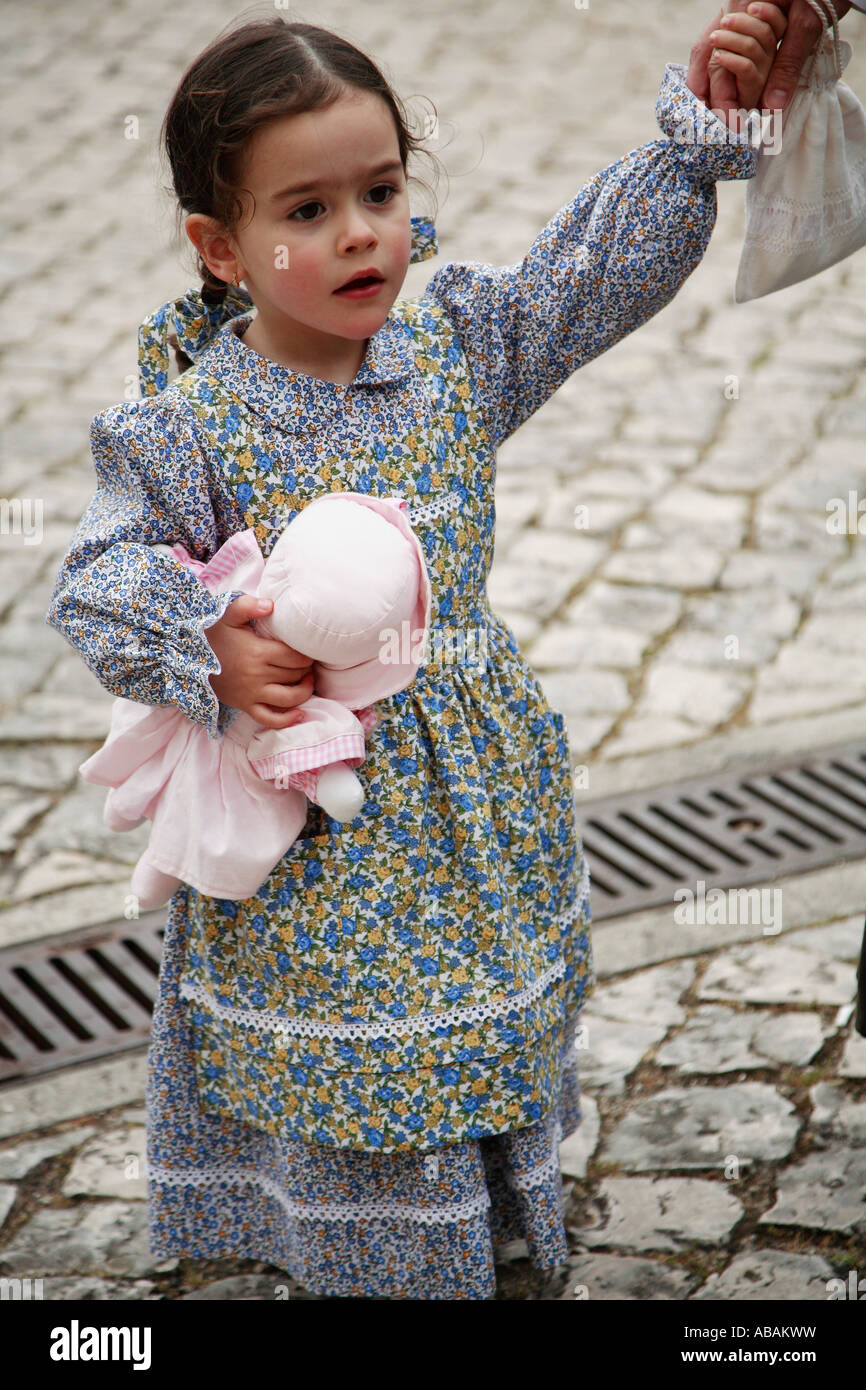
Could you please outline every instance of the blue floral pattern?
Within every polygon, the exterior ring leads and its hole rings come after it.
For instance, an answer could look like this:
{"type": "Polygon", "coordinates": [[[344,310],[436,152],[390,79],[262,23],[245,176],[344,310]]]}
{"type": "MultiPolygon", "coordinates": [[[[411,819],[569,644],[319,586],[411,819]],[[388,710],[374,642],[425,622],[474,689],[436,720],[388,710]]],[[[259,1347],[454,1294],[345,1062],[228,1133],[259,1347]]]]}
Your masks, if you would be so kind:
{"type": "Polygon", "coordinates": [[[397,300],[349,386],[292,372],[245,347],[248,311],[190,327],[193,367],[168,384],[152,336],[172,305],[146,321],[141,364],[147,395],[98,413],[90,431],[98,483],[56,581],[47,619],[76,646],[108,691],[147,703],[174,704],[218,738],[231,718],[208,683],[219,666],[204,634],[234,596],[211,594],[151,547],[179,542],[203,561],[232,533],[252,526],[265,556],[290,518],[325,490],[404,496],[432,578],[431,651],[411,685],[377,706],[381,722],[368,738],[362,813],[343,825],[312,806],[304,831],[252,898],[228,903],[182,887],[171,902],[147,1074],[151,1242],[157,1253],[268,1258],[320,1293],[446,1298],[491,1297],[494,1242],[524,1236],[539,1267],[565,1258],[556,1144],[580,1122],[574,1031],[594,984],[586,865],[574,818],[567,730],[485,593],[493,553],[496,448],[576,370],[660,310],[701,260],[715,221],[715,179],[753,176],[758,155],[744,137],[709,138],[679,65],[667,65],[656,110],[667,139],[651,141],[592,178],[541,232],[517,267],[451,262],[439,268],[417,300],[397,300]],[[467,633],[482,639],[466,658],[467,633]]]}

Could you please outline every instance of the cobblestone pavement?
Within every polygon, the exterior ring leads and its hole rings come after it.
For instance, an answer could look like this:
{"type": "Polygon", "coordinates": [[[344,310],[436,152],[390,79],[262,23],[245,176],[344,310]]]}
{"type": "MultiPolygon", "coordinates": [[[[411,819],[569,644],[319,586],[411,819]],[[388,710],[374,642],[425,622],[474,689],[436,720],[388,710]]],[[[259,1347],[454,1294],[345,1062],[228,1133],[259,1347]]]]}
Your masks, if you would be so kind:
{"type": "MultiPolygon", "coordinates": [[[[866,679],[866,548],[853,527],[828,527],[828,501],[855,507],[866,485],[866,253],[764,301],[733,305],[746,186],[720,183],[718,225],[706,257],[674,302],[636,334],[581,371],[499,452],[497,552],[489,592],[568,724],[581,799],[861,737],[866,679]]],[[[0,80],[8,142],[2,179],[5,256],[2,263],[3,499],[21,499],[21,526],[0,533],[0,744],[0,947],[118,917],[142,838],[113,836],[101,824],[102,792],[77,784],[77,767],[106,734],[111,699],[43,618],[55,572],[94,485],[86,438],[91,415],[135,389],[135,328],[147,312],[193,283],[192,262],[177,244],[154,145],[163,109],[186,62],[239,10],[227,3],[54,3],[5,5],[6,44],[16,57],[0,80]]],[[[866,1270],[866,1042],[850,1030],[855,965],[866,892],[862,863],[785,880],[783,928],[674,926],[670,907],[596,924],[598,979],[583,1038],[584,1123],[561,1150],[573,1255],[553,1280],[533,1277],[521,1249],[502,1251],[501,1298],[828,1299],[828,1280],[866,1270]]],[[[665,60],[684,61],[712,6],[592,0],[586,10],[561,4],[431,3],[422,9],[362,2],[309,6],[297,16],[332,25],[376,54],[402,94],[433,98],[440,118],[437,150],[447,169],[437,219],[442,257],[510,263],[589,176],[658,133],[652,111],[665,60]]],[[[137,1053],[0,1092],[0,1275],[43,1278],[46,1298],[274,1298],[276,1285],[306,1297],[282,1272],[246,1262],[153,1261],[146,1245],[142,1055],[137,1053]]],[[[866,18],[842,22],[857,50],[845,78],[866,97],[866,18]]],[[[430,264],[410,268],[405,294],[422,290],[430,264]]]]}

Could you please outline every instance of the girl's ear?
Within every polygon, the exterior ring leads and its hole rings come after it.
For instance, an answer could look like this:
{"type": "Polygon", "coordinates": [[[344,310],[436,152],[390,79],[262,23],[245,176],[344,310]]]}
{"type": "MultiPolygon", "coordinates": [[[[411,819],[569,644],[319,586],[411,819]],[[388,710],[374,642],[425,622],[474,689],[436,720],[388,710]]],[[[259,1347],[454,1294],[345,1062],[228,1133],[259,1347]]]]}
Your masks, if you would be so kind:
{"type": "Polygon", "coordinates": [[[216,220],[204,214],[193,213],[187,217],[184,226],[186,233],[210,271],[220,280],[231,283],[238,272],[238,257],[224,229],[216,220]]]}

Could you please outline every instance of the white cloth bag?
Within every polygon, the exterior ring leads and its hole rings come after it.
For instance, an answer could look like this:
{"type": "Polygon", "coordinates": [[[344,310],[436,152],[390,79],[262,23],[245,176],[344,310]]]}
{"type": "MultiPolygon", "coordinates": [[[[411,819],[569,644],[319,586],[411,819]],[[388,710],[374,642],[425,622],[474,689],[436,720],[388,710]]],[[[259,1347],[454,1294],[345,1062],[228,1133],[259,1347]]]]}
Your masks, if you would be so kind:
{"type": "Polygon", "coordinates": [[[866,243],[866,112],[854,92],[839,78],[854,52],[849,42],[839,39],[837,14],[830,0],[807,0],[823,21],[823,34],[782,116],[781,140],[775,153],[770,142],[761,143],[757,173],[746,185],[746,234],[733,295],[738,304],[768,294],[810,277],[852,254],[866,243]]]}

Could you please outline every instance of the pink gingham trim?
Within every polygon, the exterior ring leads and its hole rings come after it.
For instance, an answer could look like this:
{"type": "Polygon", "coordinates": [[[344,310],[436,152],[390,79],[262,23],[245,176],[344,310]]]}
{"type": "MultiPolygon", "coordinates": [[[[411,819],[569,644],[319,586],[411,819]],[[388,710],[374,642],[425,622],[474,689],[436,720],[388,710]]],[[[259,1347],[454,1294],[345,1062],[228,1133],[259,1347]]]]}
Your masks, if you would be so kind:
{"type": "Polygon", "coordinates": [[[302,792],[311,800],[315,800],[317,791],[319,776],[321,769],[316,769],[312,771],[302,771],[290,774],[286,779],[289,786],[302,792]]]}
{"type": "Polygon", "coordinates": [[[267,780],[275,780],[279,771],[298,772],[313,768],[320,768],[330,763],[344,760],[351,761],[357,766],[363,763],[366,751],[363,734],[352,733],[340,735],[332,739],[309,746],[289,749],[262,759],[251,759],[251,765],[259,776],[267,780]]]}
{"type": "Polygon", "coordinates": [[[365,733],[369,733],[379,722],[379,715],[373,704],[354,711],[355,716],[361,724],[365,733]]]}

